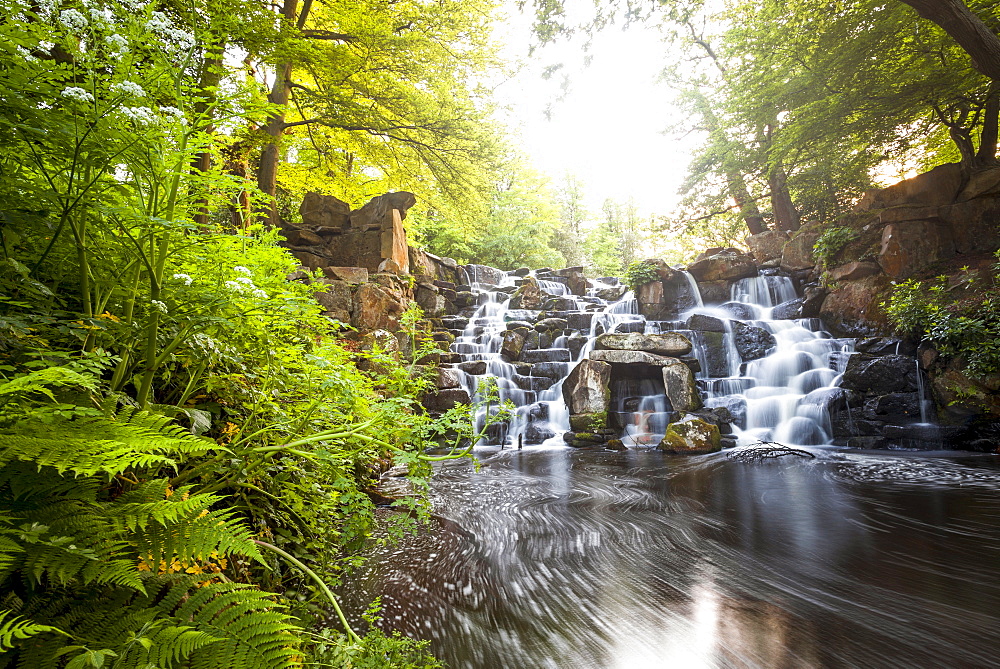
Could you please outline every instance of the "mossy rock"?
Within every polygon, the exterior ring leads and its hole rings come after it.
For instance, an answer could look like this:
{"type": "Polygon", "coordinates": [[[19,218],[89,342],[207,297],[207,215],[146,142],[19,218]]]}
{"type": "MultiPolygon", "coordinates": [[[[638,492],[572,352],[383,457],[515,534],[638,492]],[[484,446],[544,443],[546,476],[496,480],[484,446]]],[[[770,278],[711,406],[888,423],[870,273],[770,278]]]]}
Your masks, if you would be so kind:
{"type": "Polygon", "coordinates": [[[575,414],[570,416],[570,423],[571,431],[580,433],[595,432],[599,431],[605,428],[607,424],[607,412],[589,413],[575,414]]]}
{"type": "Polygon", "coordinates": [[[676,454],[689,454],[693,455],[713,453],[721,450],[721,435],[718,427],[700,419],[695,416],[688,414],[679,421],[670,424],[663,439],[657,447],[663,451],[676,454]]]}

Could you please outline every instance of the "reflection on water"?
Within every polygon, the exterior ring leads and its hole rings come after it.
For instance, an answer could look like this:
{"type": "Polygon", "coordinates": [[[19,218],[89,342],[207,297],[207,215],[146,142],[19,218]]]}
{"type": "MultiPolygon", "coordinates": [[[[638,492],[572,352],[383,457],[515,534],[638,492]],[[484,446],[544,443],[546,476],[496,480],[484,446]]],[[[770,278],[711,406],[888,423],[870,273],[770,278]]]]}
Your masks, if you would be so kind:
{"type": "Polygon", "coordinates": [[[728,460],[724,455],[684,459],[641,450],[613,453],[558,450],[502,451],[485,457],[478,474],[468,462],[444,464],[436,475],[433,492],[436,510],[447,522],[380,552],[354,580],[346,601],[357,610],[373,596],[382,595],[386,628],[433,640],[433,650],[455,669],[731,667],[1000,667],[1000,465],[989,457],[966,459],[819,452],[818,459],[745,464],[728,460]]]}

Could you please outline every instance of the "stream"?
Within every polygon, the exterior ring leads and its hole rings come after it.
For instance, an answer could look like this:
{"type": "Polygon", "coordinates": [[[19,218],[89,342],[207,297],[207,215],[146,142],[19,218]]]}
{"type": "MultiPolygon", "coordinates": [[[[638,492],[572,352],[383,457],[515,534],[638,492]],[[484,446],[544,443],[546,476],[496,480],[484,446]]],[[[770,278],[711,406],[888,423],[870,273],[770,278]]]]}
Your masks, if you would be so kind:
{"type": "Polygon", "coordinates": [[[354,577],[345,601],[357,614],[375,595],[383,598],[383,628],[430,640],[432,651],[454,669],[778,667],[1000,667],[1000,464],[995,456],[913,453],[862,453],[818,448],[815,460],[786,457],[762,463],[738,463],[723,453],[690,459],[641,448],[620,452],[536,448],[522,450],[478,449],[479,471],[467,460],[439,465],[430,491],[438,521],[398,544],[381,547],[354,577]]]}

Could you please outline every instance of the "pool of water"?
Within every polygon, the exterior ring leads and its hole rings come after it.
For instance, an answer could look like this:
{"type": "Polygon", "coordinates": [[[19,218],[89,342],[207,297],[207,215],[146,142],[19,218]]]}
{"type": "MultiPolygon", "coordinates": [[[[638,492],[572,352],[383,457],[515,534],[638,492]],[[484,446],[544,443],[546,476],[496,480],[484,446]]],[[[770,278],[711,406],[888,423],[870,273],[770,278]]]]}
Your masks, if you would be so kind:
{"type": "Polygon", "coordinates": [[[689,459],[641,449],[619,453],[556,449],[480,451],[478,472],[469,461],[444,463],[436,470],[431,493],[437,518],[427,529],[399,544],[377,548],[365,567],[353,576],[344,602],[357,615],[371,598],[381,596],[384,608],[381,626],[432,641],[432,650],[454,669],[617,669],[727,667],[1000,667],[1000,457],[946,454],[854,453],[817,448],[815,459],[788,457],[761,463],[738,462],[723,453],[689,459]]]}

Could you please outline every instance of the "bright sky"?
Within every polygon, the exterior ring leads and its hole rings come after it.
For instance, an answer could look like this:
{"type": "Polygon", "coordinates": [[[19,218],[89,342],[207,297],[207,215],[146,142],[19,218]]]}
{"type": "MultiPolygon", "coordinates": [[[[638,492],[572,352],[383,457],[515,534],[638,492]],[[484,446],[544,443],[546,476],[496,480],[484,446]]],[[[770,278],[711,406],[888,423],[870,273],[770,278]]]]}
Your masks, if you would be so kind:
{"type": "Polygon", "coordinates": [[[588,209],[597,213],[606,197],[624,200],[632,195],[644,213],[666,213],[673,209],[689,158],[691,143],[662,135],[663,129],[676,121],[678,112],[671,107],[672,91],[655,81],[668,56],[656,29],[636,24],[625,30],[613,25],[593,39],[590,66],[584,65],[583,37],[549,46],[528,57],[530,19],[512,10],[505,37],[510,57],[523,59],[526,65],[514,79],[499,86],[496,94],[510,106],[507,122],[521,133],[522,147],[538,169],[548,174],[556,185],[568,171],[584,182],[588,209]],[[549,81],[541,77],[545,66],[562,62],[565,66],[549,81]],[[569,93],[560,100],[562,75],[569,76],[569,93]],[[551,118],[546,118],[545,109],[551,109],[551,118]]]}

